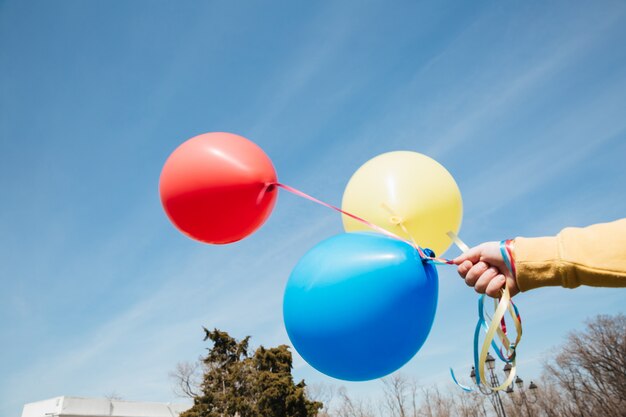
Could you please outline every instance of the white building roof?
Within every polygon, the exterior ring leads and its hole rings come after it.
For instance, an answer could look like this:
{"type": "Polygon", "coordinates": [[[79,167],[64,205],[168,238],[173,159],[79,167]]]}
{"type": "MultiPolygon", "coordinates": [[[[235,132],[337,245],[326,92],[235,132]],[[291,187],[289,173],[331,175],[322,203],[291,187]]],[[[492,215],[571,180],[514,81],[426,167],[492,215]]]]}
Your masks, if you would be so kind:
{"type": "Polygon", "coordinates": [[[182,412],[190,408],[190,405],[179,404],[148,402],[138,402],[91,398],[69,397],[64,396],[26,404],[23,409],[22,417],[132,417],[177,417],[182,412]]]}

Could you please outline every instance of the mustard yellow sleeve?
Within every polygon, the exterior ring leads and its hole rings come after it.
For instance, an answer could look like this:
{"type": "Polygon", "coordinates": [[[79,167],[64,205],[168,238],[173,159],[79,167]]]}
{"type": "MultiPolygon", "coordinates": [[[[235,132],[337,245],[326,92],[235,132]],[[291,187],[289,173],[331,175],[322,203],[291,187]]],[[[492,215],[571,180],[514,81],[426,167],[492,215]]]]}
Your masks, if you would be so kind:
{"type": "Polygon", "coordinates": [[[609,223],[596,224],[585,228],[565,228],[556,237],[525,238],[521,237],[515,238],[514,251],[518,287],[523,291],[545,286],[560,286],[572,288],[582,285],[601,287],[626,287],[626,218],[609,223]]]}

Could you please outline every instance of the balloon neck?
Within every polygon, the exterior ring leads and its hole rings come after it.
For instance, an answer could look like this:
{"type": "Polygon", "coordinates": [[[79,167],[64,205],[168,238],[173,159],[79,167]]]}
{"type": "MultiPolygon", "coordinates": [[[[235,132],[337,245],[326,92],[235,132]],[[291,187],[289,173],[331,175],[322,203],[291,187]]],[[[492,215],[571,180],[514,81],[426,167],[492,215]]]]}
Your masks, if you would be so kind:
{"type": "Polygon", "coordinates": [[[428,257],[432,258],[436,257],[435,252],[432,250],[428,248],[423,248],[422,251],[423,249],[424,254],[428,257]]]}

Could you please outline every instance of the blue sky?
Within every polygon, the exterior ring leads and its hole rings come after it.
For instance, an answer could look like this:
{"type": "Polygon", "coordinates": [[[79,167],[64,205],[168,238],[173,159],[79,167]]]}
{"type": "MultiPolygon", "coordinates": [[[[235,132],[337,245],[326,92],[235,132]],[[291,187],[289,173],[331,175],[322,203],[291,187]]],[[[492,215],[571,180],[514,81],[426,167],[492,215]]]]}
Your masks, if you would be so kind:
{"type": "MultiPolygon", "coordinates": [[[[429,155],[447,167],[460,186],[466,208],[460,236],[469,244],[508,237],[551,235],[567,225],[581,226],[623,217],[626,212],[626,47],[626,4],[620,1],[576,2],[393,2],[374,1],[316,2],[260,1],[238,2],[214,1],[52,2],[0,1],[0,283],[0,415],[17,416],[24,403],[60,395],[101,396],[114,392],[130,400],[175,401],[167,374],[178,361],[195,359],[205,351],[201,326],[217,327],[267,346],[288,342],[281,318],[282,293],[291,269],[311,246],[342,230],[339,215],[286,193],[280,194],[275,211],[261,230],[246,240],[227,246],[206,246],[185,238],[169,224],[158,199],[158,174],[169,153],[190,136],[209,131],[228,131],[244,135],[259,144],[273,160],[280,180],[336,205],[350,176],[364,161],[389,150],[413,150],[429,155]]],[[[542,361],[568,333],[596,314],[622,312],[626,290],[582,288],[576,290],[542,289],[517,297],[525,324],[519,374],[530,379],[539,375],[542,361]]],[[[441,267],[439,308],[431,335],[419,354],[401,371],[423,383],[448,384],[448,365],[465,375],[469,370],[476,298],[451,268],[441,267]]],[[[295,377],[345,386],[356,395],[376,395],[381,382],[343,384],[321,375],[296,357],[295,377]]]]}

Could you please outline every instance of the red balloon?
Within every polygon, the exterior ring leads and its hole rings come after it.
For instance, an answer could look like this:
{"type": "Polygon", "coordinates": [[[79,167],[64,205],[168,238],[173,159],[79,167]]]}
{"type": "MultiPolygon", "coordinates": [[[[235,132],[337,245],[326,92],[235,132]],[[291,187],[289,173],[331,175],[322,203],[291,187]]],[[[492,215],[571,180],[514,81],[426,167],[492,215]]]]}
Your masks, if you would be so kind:
{"type": "Polygon", "coordinates": [[[168,158],[162,170],[160,180],[160,196],[165,211],[170,219],[181,232],[192,238],[203,242],[215,244],[224,244],[237,241],[251,234],[262,225],[269,216],[275,204],[278,189],[273,185],[277,180],[276,173],[271,161],[261,148],[246,138],[230,133],[217,132],[203,134],[192,138],[180,145],[168,158]]]}

